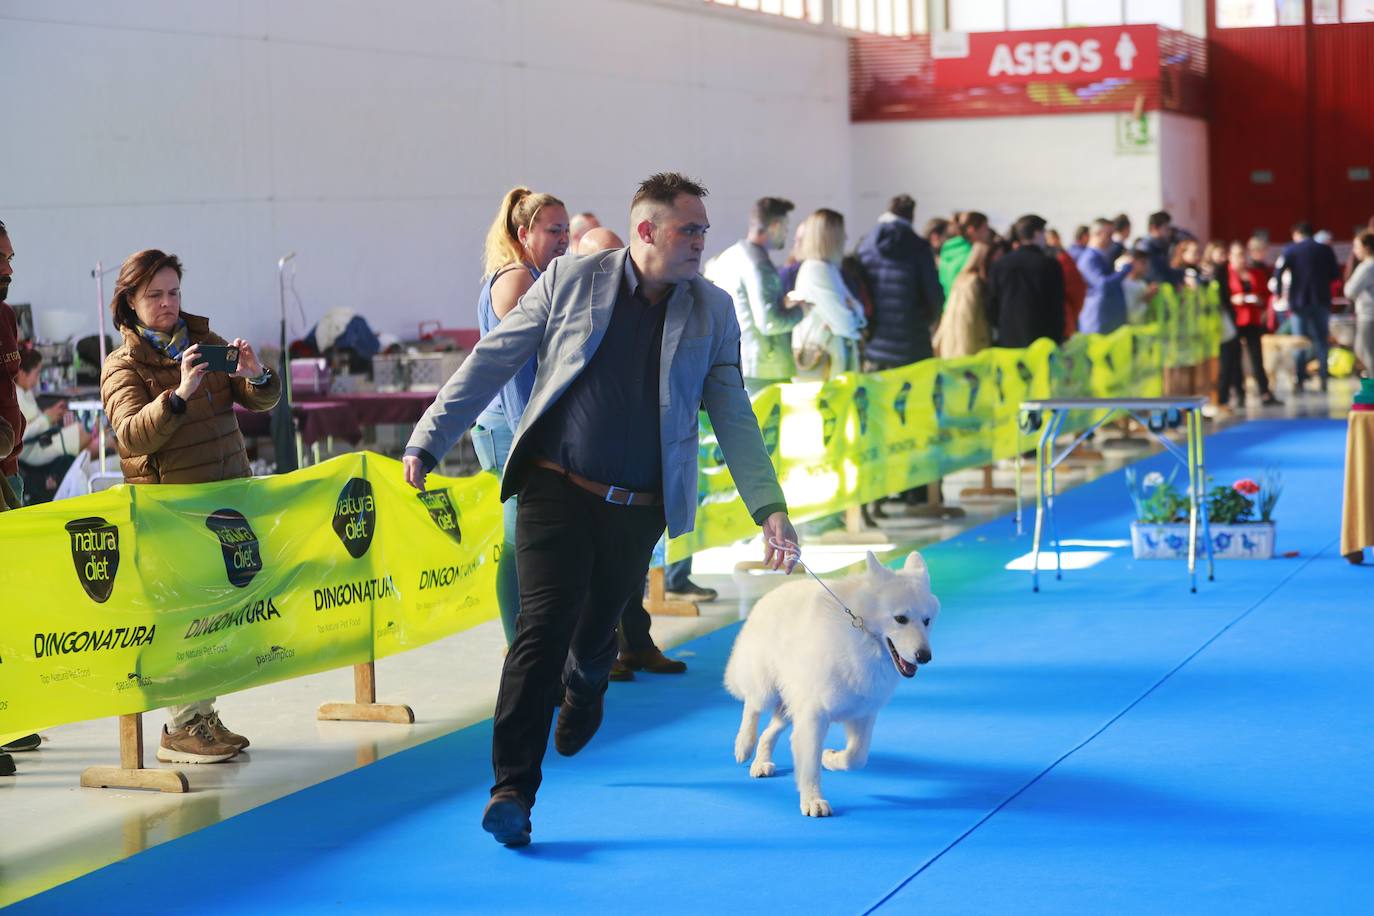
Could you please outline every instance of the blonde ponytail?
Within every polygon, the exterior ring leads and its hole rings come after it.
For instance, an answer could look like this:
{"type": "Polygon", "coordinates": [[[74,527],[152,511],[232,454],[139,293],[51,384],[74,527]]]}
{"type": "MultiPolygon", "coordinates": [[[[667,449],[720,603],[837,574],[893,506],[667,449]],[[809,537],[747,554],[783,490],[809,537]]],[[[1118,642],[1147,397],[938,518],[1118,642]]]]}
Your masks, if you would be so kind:
{"type": "Polygon", "coordinates": [[[519,240],[518,229],[523,226],[528,230],[532,227],[542,209],[548,206],[563,206],[562,201],[547,193],[537,193],[524,186],[511,189],[505,196],[486,237],[483,254],[483,276],[489,276],[506,265],[524,262],[526,254],[519,240]]]}

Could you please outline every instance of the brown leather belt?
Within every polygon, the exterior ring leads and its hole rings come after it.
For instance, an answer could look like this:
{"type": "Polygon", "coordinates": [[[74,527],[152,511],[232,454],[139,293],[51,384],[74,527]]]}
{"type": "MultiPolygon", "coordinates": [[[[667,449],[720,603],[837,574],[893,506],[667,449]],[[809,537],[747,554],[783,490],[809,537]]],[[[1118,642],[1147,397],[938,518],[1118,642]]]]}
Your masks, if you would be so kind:
{"type": "Polygon", "coordinates": [[[602,498],[607,502],[617,505],[628,506],[654,506],[663,503],[660,494],[634,491],[594,481],[566,469],[554,462],[541,458],[536,458],[532,461],[536,466],[555,471],[577,486],[602,498]]]}

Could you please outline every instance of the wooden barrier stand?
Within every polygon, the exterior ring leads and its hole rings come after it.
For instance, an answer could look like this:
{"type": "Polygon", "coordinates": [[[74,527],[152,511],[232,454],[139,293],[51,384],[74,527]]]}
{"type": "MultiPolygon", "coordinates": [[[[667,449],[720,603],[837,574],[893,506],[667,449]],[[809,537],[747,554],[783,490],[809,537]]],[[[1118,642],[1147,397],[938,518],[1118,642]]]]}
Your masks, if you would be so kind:
{"type": "Polygon", "coordinates": [[[143,764],[143,744],[142,713],[118,716],[119,729],[120,767],[94,766],[83,770],[80,779],[80,786],[95,788],[120,788],[153,790],[170,793],[185,793],[189,791],[189,784],[184,774],[178,770],[166,769],[144,769],[143,764]]]}
{"type": "Polygon", "coordinates": [[[985,465],[982,469],[982,485],[978,487],[964,488],[960,493],[961,498],[1015,498],[1016,490],[1012,488],[993,486],[993,465],[985,465]]]}
{"type": "Polygon", "coordinates": [[[316,716],[320,721],[347,721],[386,722],[398,724],[414,724],[415,718],[410,706],[399,704],[380,704],[376,702],[375,662],[354,665],[355,701],[351,703],[339,702],[328,702],[321,705],[316,716]]]}
{"type": "Polygon", "coordinates": [[[645,608],[651,615],[670,616],[699,616],[700,612],[696,603],[685,600],[667,598],[665,588],[665,571],[663,567],[651,567],[648,575],[649,587],[645,608]]]}

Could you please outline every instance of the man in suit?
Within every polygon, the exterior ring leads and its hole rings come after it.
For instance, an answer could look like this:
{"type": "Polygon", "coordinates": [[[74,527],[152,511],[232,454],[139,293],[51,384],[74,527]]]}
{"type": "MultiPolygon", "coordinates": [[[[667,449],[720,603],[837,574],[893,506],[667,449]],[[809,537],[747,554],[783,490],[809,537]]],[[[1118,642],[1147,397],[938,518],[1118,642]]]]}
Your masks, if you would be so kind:
{"type": "Polygon", "coordinates": [[[1044,251],[1046,220],[1036,215],[1027,215],[1017,220],[1011,231],[1016,248],[996,261],[990,271],[986,300],[989,322],[995,332],[997,347],[1024,348],[1043,336],[1062,344],[1065,332],[1063,271],[1058,262],[1044,251]]]}
{"type": "Polygon", "coordinates": [[[1166,283],[1180,287],[1184,281],[1184,271],[1173,267],[1171,261],[1171,255],[1176,235],[1171,216],[1167,211],[1159,211],[1149,215],[1147,226],[1148,236],[1142,240],[1140,245],[1147,253],[1149,261],[1147,280],[1157,283],[1166,283]]]}
{"type": "Polygon", "coordinates": [[[1084,333],[1108,334],[1127,323],[1127,305],[1123,283],[1133,270],[1133,261],[1129,259],[1116,263],[1109,257],[1114,248],[1112,222],[1098,218],[1090,231],[1090,243],[1078,260],[1077,267],[1087,287],[1083,308],[1079,318],[1078,329],[1084,333]]]}
{"type": "Polygon", "coordinates": [[[1278,288],[1283,290],[1286,273],[1289,311],[1296,325],[1296,333],[1308,338],[1313,346],[1297,353],[1295,389],[1301,390],[1306,380],[1308,362],[1315,357],[1319,365],[1318,374],[1321,392],[1326,392],[1328,383],[1327,357],[1331,308],[1331,290],[1333,282],[1340,277],[1340,267],[1331,246],[1315,241],[1311,224],[1304,221],[1293,225],[1292,243],[1284,248],[1276,269],[1278,288]]]}
{"type": "Polygon", "coordinates": [[[616,654],[615,625],[629,597],[640,588],[653,548],[665,525],[673,537],[693,529],[697,498],[698,408],[705,405],[741,497],[763,532],[769,566],[790,570],[797,554],[772,547],[797,541],[740,372],[740,332],[730,297],[698,275],[708,223],[702,186],[678,174],[660,173],[643,182],[631,203],[631,246],[587,258],[556,258],[499,326],[485,337],[440,392],[411,435],[404,459],[406,481],[417,488],[507,379],[537,355],[537,378],[514,439],[503,482],[503,498],[518,492],[517,556],[522,606],[515,639],[506,656],[493,724],[494,783],[482,826],[505,846],[523,846],[530,841],[530,813],[540,781],[554,703],[563,698],[554,738],[557,751],[569,757],[586,745],[601,724],[606,679],[616,654]]]}

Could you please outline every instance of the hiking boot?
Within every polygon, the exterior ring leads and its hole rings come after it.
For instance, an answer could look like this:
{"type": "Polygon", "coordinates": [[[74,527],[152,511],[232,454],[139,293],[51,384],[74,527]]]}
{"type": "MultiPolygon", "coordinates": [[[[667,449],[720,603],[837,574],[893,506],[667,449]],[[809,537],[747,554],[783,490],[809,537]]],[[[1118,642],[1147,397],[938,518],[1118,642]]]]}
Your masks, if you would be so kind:
{"type": "Polygon", "coordinates": [[[666,591],[666,598],[696,602],[713,602],[719,597],[716,590],[697,585],[688,579],[684,586],[679,589],[666,591]]]}
{"type": "Polygon", "coordinates": [[[530,808],[517,794],[507,791],[494,796],[490,800],[484,811],[482,822],[483,829],[494,836],[497,842],[510,848],[522,847],[529,844],[532,827],[529,815],[530,808]]]}
{"type": "Polygon", "coordinates": [[[250,745],[249,739],[231,731],[224,726],[218,712],[213,712],[206,717],[210,731],[217,743],[231,745],[241,751],[247,749],[250,745]]]}
{"type": "Polygon", "coordinates": [[[589,743],[601,724],[604,712],[604,694],[600,693],[590,698],[577,698],[569,690],[564,697],[554,734],[555,747],[559,754],[570,757],[576,754],[589,743]]]}
{"type": "Polygon", "coordinates": [[[686,663],[679,660],[671,659],[665,656],[658,647],[651,649],[621,654],[617,661],[617,665],[622,665],[630,671],[646,671],[657,674],[677,674],[684,673],[687,669],[686,663]]]}
{"type": "Polygon", "coordinates": [[[22,737],[11,740],[0,748],[0,752],[4,752],[8,753],[33,751],[39,748],[41,744],[41,737],[35,733],[27,736],[22,737]]]}
{"type": "Polygon", "coordinates": [[[0,777],[7,776],[11,776],[16,774],[16,768],[12,757],[8,754],[0,754],[0,777]]]}
{"type": "Polygon", "coordinates": [[[617,658],[611,668],[608,676],[608,680],[616,682],[626,682],[634,680],[634,672],[629,668],[625,666],[621,659],[617,658]]]}
{"type": "Polygon", "coordinates": [[[164,725],[160,743],[156,756],[158,760],[166,763],[205,764],[227,761],[237,755],[239,749],[233,745],[219,742],[211,731],[208,719],[198,714],[182,727],[170,730],[164,725]]]}

